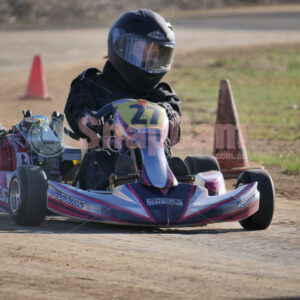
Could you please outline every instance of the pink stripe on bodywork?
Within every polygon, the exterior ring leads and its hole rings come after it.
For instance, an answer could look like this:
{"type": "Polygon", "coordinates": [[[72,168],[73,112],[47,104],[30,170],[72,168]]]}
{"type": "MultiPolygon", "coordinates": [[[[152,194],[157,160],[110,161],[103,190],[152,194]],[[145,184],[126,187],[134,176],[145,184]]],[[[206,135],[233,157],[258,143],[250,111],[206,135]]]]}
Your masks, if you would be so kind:
{"type": "MultiPolygon", "coordinates": [[[[211,209],[225,204],[231,202],[235,200],[243,195],[251,189],[255,183],[252,183],[248,185],[248,187],[239,193],[234,197],[230,197],[230,198],[221,202],[215,204],[206,208],[196,212],[188,216],[184,217],[185,214],[188,207],[187,205],[186,207],[186,208],[181,217],[179,221],[181,221],[185,220],[202,213],[207,211],[211,209]]],[[[188,205],[189,203],[186,204],[188,205]]]]}
{"type": "Polygon", "coordinates": [[[117,110],[117,116],[120,122],[128,137],[128,138],[132,140],[131,134],[130,134],[128,130],[127,131],[128,126],[121,116],[119,112],[117,110]]]}
{"type": "Polygon", "coordinates": [[[151,184],[148,179],[147,176],[146,172],[143,168],[141,175],[142,178],[144,182],[147,186],[151,186],[151,184]]]}
{"type": "MultiPolygon", "coordinates": [[[[224,219],[224,218],[233,217],[223,221],[234,221],[245,218],[251,215],[253,213],[251,212],[256,212],[258,208],[259,201],[257,200],[250,205],[246,207],[241,210],[235,212],[220,216],[212,218],[208,218],[208,219],[210,223],[213,222],[224,219]],[[245,210],[245,213],[241,215],[242,211],[243,213],[245,210]],[[252,207],[250,210],[249,212],[249,209],[251,207],[252,207]]],[[[196,224],[207,223],[207,221],[205,220],[204,221],[200,221],[199,223],[196,224]]]]}
{"type": "Polygon", "coordinates": [[[247,209],[250,209],[241,215],[235,216],[232,217],[232,218],[225,220],[228,221],[238,221],[246,218],[249,217],[258,211],[259,207],[259,202],[257,199],[257,201],[251,204],[251,205],[240,211],[237,213],[241,213],[241,211],[243,211],[247,209]],[[253,207],[250,206],[254,205],[253,206],[253,207]]]}
{"type": "Polygon", "coordinates": [[[135,196],[136,198],[140,203],[144,209],[147,213],[149,217],[149,221],[150,220],[155,223],[156,222],[154,218],[151,215],[151,214],[146,206],[139,196],[136,192],[132,187],[131,185],[127,184],[126,185],[131,191],[135,196]]]}
{"type": "MultiPolygon", "coordinates": [[[[53,183],[50,184],[56,185],[60,186],[58,187],[60,188],[68,192],[68,193],[72,193],[77,196],[81,197],[84,199],[110,207],[126,213],[130,214],[134,216],[148,220],[154,221],[153,217],[149,218],[143,215],[139,215],[139,214],[133,212],[118,206],[104,202],[98,199],[90,198],[77,192],[70,189],[58,183],[53,184],[53,183]]],[[[141,201],[139,201],[142,205],[141,201]]],[[[149,212],[147,211],[146,211],[147,213],[149,212]]]]}
{"type": "Polygon", "coordinates": [[[6,208],[9,208],[9,205],[1,201],[0,200],[0,205],[6,208]]]}
{"type": "MultiPolygon", "coordinates": [[[[64,208],[54,203],[50,202],[48,204],[48,208],[53,210],[58,213],[63,215],[66,216],[77,218],[84,219],[91,219],[88,216],[84,216],[75,212],[71,211],[66,208],[64,208]]],[[[50,200],[54,201],[53,199],[50,200]]]]}
{"type": "Polygon", "coordinates": [[[126,221],[111,217],[106,216],[99,214],[93,213],[89,211],[83,210],[80,209],[62,202],[52,197],[48,197],[56,204],[50,202],[48,205],[49,209],[51,205],[55,205],[56,206],[55,210],[59,212],[68,216],[72,216],[77,218],[90,219],[96,219],[94,218],[99,217],[105,219],[106,219],[120,223],[131,223],[126,221]],[[86,214],[91,216],[85,216],[81,215],[81,213],[86,214]],[[74,210],[78,212],[78,214],[75,212],[71,210],[74,210]],[[63,204],[64,208],[60,206],[63,204]]]}
{"type": "Polygon", "coordinates": [[[196,187],[197,186],[193,185],[189,193],[187,200],[186,205],[183,212],[181,217],[180,218],[178,222],[180,222],[185,219],[182,217],[184,216],[187,210],[190,203],[190,201],[194,192],[194,191],[196,187]]]}
{"type": "Polygon", "coordinates": [[[174,177],[172,176],[174,176],[169,167],[168,168],[168,183],[166,187],[167,188],[169,188],[173,186],[174,182],[174,177]]]}

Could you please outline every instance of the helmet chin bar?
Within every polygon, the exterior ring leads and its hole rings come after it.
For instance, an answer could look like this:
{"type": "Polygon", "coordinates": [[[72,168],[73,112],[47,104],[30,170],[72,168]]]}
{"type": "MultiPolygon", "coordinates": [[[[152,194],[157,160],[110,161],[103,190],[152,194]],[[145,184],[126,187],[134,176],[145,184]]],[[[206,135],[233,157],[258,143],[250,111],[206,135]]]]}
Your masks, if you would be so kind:
{"type": "MultiPolygon", "coordinates": [[[[118,72],[125,81],[131,86],[135,89],[142,92],[146,92],[152,90],[156,84],[160,82],[163,77],[167,72],[168,71],[157,73],[151,73],[142,69],[136,67],[136,66],[132,65],[125,61],[123,64],[120,64],[117,70],[118,72]]],[[[115,54],[116,58],[115,61],[117,62],[121,60],[123,60],[115,54]]]]}

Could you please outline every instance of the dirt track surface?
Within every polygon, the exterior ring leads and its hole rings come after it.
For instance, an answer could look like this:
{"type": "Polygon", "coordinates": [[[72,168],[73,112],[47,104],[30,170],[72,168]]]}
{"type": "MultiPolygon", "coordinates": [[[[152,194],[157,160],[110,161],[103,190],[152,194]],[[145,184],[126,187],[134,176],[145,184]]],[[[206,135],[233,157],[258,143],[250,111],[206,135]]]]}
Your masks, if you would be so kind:
{"type": "MultiPolygon", "coordinates": [[[[300,204],[298,195],[291,197],[286,193],[277,195],[275,215],[272,225],[265,231],[244,231],[238,223],[217,224],[198,228],[147,230],[138,228],[128,228],[95,224],[79,224],[63,218],[50,217],[38,228],[24,228],[16,226],[6,214],[0,213],[0,299],[185,299],[255,299],[284,298],[295,299],[300,297],[300,235],[300,204]]],[[[7,127],[19,122],[21,109],[31,108],[35,113],[50,114],[54,108],[62,111],[71,79],[85,67],[98,62],[105,53],[107,28],[97,30],[37,31],[1,32],[0,71],[0,97],[1,101],[0,122],[7,127]],[[24,91],[32,55],[37,52],[42,53],[47,71],[47,79],[50,92],[54,97],[53,101],[23,101],[16,99],[24,91]]],[[[224,24],[232,21],[225,16],[220,28],[205,27],[194,29],[195,21],[190,19],[193,27],[178,23],[177,36],[178,54],[197,49],[203,49],[257,45],[265,47],[278,43],[295,43],[300,41],[299,29],[294,29],[288,13],[275,16],[283,24],[286,18],[286,27],[270,29],[221,28],[224,24]]],[[[247,17],[246,22],[253,25],[253,19],[247,17]]],[[[291,178],[294,183],[299,182],[299,178],[291,178]]],[[[286,175],[285,184],[289,181],[286,175]]],[[[280,183],[275,180],[275,186],[280,183]]],[[[229,187],[234,182],[228,182],[229,187]]]]}
{"type": "Polygon", "coordinates": [[[299,297],[300,255],[299,223],[300,204],[277,197],[276,214],[272,225],[265,231],[244,231],[237,222],[197,228],[148,230],[90,224],[82,225],[52,218],[38,228],[23,228],[15,226],[7,216],[0,214],[0,224],[1,244],[0,253],[1,263],[0,276],[1,280],[0,288],[3,299],[81,299],[85,297],[89,299],[172,299],[255,299],[299,297]]]}

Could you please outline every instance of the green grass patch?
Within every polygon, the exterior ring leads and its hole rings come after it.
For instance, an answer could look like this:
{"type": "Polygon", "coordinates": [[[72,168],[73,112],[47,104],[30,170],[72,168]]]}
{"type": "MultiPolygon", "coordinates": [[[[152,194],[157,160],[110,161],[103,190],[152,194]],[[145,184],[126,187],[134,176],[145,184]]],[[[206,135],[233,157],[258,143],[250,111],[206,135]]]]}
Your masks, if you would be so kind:
{"type": "MultiPolygon", "coordinates": [[[[215,125],[219,84],[220,79],[229,79],[230,81],[241,124],[245,127],[248,141],[254,140],[283,141],[291,142],[300,139],[300,47],[281,48],[272,47],[260,50],[221,55],[207,54],[203,59],[203,54],[199,53],[199,60],[194,53],[186,64],[182,63],[168,74],[166,80],[170,82],[182,100],[183,114],[189,116],[192,126],[203,123],[215,125]]],[[[284,156],[280,159],[280,154],[273,153],[269,155],[260,155],[261,162],[279,165],[290,174],[299,174],[299,154],[284,156]]]]}
{"type": "Polygon", "coordinates": [[[300,175],[300,153],[289,154],[289,155],[275,153],[273,154],[269,154],[255,153],[249,152],[251,153],[248,153],[249,158],[251,161],[255,161],[261,164],[263,164],[277,166],[281,167],[284,171],[285,172],[290,175],[300,175]]]}
{"type": "Polygon", "coordinates": [[[300,138],[300,55],[299,49],[289,50],[273,48],[262,52],[253,53],[230,56],[222,58],[218,56],[210,59],[210,63],[197,67],[175,68],[169,73],[167,79],[175,88],[183,103],[183,111],[190,116],[191,122],[196,124],[203,123],[214,124],[217,105],[218,92],[220,79],[229,79],[230,81],[241,123],[246,126],[248,138],[255,139],[266,138],[270,140],[292,140],[300,138]]]}

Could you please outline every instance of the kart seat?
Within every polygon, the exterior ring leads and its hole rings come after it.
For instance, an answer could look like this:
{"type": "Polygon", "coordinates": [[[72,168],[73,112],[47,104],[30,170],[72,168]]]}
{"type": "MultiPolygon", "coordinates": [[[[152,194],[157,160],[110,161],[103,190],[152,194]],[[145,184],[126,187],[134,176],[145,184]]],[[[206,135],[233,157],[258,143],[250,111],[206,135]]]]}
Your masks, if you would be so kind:
{"type": "Polygon", "coordinates": [[[177,157],[171,157],[171,158],[168,163],[171,170],[177,179],[180,178],[190,175],[189,170],[187,166],[183,160],[181,158],[177,157]]]}
{"type": "Polygon", "coordinates": [[[118,157],[115,167],[115,174],[119,176],[124,176],[130,174],[137,174],[137,168],[133,160],[129,155],[123,154],[118,157]]]}

